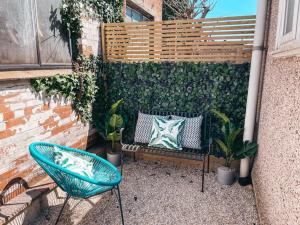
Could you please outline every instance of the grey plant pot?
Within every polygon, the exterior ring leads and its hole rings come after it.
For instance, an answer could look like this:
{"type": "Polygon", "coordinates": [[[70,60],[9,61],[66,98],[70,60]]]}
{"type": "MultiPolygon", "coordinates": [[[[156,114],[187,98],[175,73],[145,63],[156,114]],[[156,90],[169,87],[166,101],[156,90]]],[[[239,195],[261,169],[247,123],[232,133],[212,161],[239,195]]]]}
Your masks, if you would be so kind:
{"type": "Polygon", "coordinates": [[[120,166],[121,164],[121,154],[117,152],[118,153],[108,151],[107,154],[107,160],[112,163],[112,164],[116,166],[120,166]]]}
{"type": "Polygon", "coordinates": [[[217,168],[217,179],[218,183],[222,184],[223,185],[232,185],[234,183],[236,176],[236,170],[235,168],[231,168],[222,166],[217,168]]]}

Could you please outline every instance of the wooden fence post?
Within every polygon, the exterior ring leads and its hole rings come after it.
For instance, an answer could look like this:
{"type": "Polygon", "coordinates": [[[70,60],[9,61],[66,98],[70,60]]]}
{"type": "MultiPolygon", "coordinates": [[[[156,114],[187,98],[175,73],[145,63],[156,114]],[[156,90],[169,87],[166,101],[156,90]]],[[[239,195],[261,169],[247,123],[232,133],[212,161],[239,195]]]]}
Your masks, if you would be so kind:
{"type": "Polygon", "coordinates": [[[107,60],[106,51],[106,47],[105,43],[106,43],[105,37],[106,39],[105,30],[105,23],[101,23],[101,38],[100,36],[101,40],[101,46],[103,61],[106,61],[107,60]]]}

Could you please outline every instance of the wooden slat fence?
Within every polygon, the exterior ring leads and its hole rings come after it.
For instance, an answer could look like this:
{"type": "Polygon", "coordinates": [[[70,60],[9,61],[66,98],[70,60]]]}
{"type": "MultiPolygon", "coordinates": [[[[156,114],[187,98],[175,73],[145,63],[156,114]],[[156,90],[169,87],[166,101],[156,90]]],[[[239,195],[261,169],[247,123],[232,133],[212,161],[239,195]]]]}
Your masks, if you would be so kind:
{"type": "Polygon", "coordinates": [[[103,24],[101,28],[103,52],[105,60],[112,61],[132,62],[141,61],[178,61],[209,62],[216,62],[229,61],[239,63],[250,61],[251,56],[255,25],[255,16],[240,16],[236,17],[210,18],[204,19],[182,20],[176,20],[153,22],[121,23],[113,23],[103,24]]]}

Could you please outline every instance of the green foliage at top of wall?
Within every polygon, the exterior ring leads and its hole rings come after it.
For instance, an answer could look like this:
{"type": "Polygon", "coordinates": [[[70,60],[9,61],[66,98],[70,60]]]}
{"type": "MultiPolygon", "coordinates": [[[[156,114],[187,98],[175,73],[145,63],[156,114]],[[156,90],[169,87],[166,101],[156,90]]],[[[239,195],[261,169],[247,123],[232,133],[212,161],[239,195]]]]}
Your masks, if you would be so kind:
{"type": "Polygon", "coordinates": [[[99,23],[104,22],[104,23],[119,22],[123,22],[123,0],[62,0],[61,4],[60,11],[62,22],[62,27],[65,32],[70,32],[70,37],[72,41],[72,46],[71,46],[73,54],[73,60],[76,60],[79,55],[78,40],[81,36],[82,25],[82,21],[83,17],[87,17],[99,21],[99,23]]]}
{"type": "MultiPolygon", "coordinates": [[[[103,72],[106,76],[108,85],[107,97],[109,104],[114,102],[119,99],[123,98],[124,102],[123,109],[129,116],[134,114],[140,109],[148,109],[165,111],[190,112],[208,112],[212,109],[216,109],[227,114],[236,124],[243,127],[250,63],[241,64],[221,63],[196,63],[188,62],[172,63],[168,62],[164,63],[108,63],[103,63],[103,72]]],[[[128,126],[127,132],[133,132],[133,126],[132,119],[128,126]]],[[[217,133],[216,124],[214,124],[215,130],[212,132],[217,133]]]]}
{"type": "Polygon", "coordinates": [[[71,101],[72,107],[75,112],[80,120],[84,123],[92,122],[92,105],[94,104],[100,84],[98,84],[97,79],[96,73],[98,72],[98,63],[99,59],[91,56],[90,58],[81,57],[74,66],[77,68],[73,73],[69,74],[59,74],[54,76],[48,77],[35,78],[31,79],[31,84],[35,91],[40,93],[49,98],[54,97],[58,98],[61,96],[71,101]]]}

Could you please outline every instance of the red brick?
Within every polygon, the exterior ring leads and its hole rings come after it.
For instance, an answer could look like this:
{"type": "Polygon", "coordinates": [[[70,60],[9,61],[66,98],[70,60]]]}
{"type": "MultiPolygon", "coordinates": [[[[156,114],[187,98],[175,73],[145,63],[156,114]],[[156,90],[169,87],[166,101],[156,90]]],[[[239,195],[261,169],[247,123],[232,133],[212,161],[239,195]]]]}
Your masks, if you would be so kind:
{"type": "Polygon", "coordinates": [[[1,131],[0,134],[0,139],[4,139],[14,135],[16,134],[16,130],[4,130],[6,131],[1,131]]]}
{"type": "Polygon", "coordinates": [[[4,189],[8,182],[7,180],[0,180],[0,191],[4,189]]]}
{"type": "Polygon", "coordinates": [[[0,103],[4,103],[5,100],[10,98],[15,97],[19,95],[19,93],[12,93],[2,96],[0,96],[0,103]]]}
{"type": "Polygon", "coordinates": [[[32,107],[26,107],[25,109],[24,107],[24,112],[25,116],[29,116],[33,114],[32,109],[34,108],[32,107]]]}
{"type": "Polygon", "coordinates": [[[16,166],[17,166],[29,160],[29,155],[27,154],[25,155],[24,155],[13,161],[13,164],[14,162],[16,166]]]}
{"type": "Polygon", "coordinates": [[[3,113],[3,120],[6,121],[14,118],[14,113],[11,111],[7,111],[3,113]]]}
{"type": "Polygon", "coordinates": [[[11,119],[6,122],[7,128],[9,128],[23,124],[24,124],[27,122],[23,119],[25,118],[18,118],[14,119],[11,119]]]}
{"type": "Polygon", "coordinates": [[[10,179],[14,179],[12,178],[16,177],[17,173],[17,169],[15,168],[13,168],[13,169],[6,172],[0,175],[0,179],[1,181],[3,180],[10,179]]]}
{"type": "Polygon", "coordinates": [[[78,141],[71,145],[70,147],[75,148],[82,149],[86,149],[88,137],[87,136],[83,138],[82,138],[78,141]]]}
{"type": "Polygon", "coordinates": [[[0,112],[4,113],[5,112],[12,111],[10,109],[6,104],[0,103],[0,112]]]}
{"type": "Polygon", "coordinates": [[[45,104],[43,105],[42,105],[41,109],[42,111],[46,111],[50,109],[49,104],[45,104]]]}
{"type": "Polygon", "coordinates": [[[54,118],[53,117],[49,117],[49,118],[44,121],[45,122],[39,123],[46,131],[48,128],[52,128],[57,126],[58,125],[58,121],[54,121],[54,118]]]}
{"type": "Polygon", "coordinates": [[[56,107],[53,111],[62,119],[69,117],[72,113],[72,109],[70,105],[66,105],[68,106],[60,106],[56,107]]]}
{"type": "Polygon", "coordinates": [[[66,130],[72,127],[75,122],[73,121],[70,122],[61,126],[57,127],[52,130],[52,134],[53,136],[66,130]]]}

